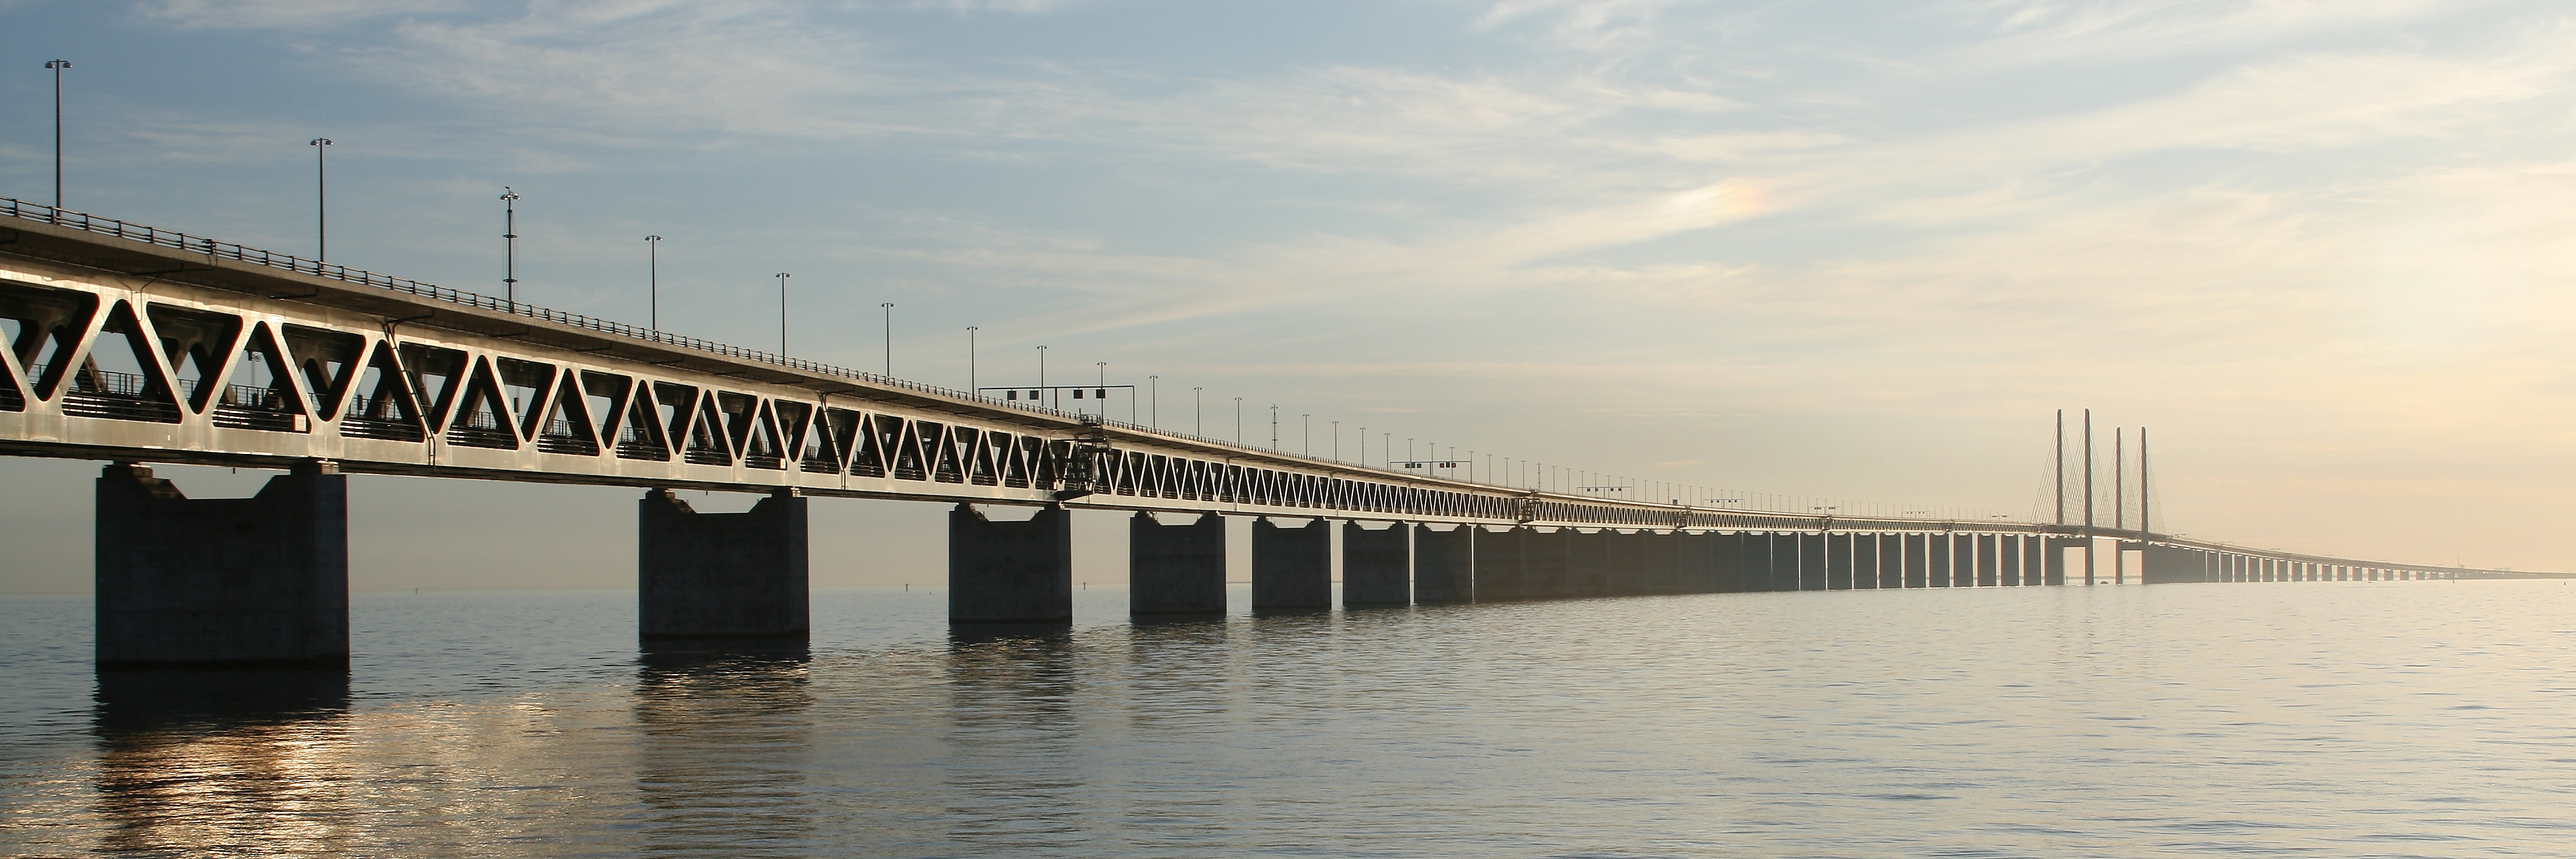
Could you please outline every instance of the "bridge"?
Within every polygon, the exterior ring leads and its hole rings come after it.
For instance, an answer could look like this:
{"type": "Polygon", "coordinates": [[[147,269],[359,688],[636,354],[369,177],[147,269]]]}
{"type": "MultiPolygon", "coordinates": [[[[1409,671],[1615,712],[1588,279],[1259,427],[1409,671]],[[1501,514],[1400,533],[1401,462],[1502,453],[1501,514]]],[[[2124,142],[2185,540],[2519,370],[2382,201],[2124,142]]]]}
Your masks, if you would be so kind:
{"type": "Polygon", "coordinates": [[[2055,524],[1885,516],[1817,516],[1570,494],[1300,456],[1045,407],[1038,400],[956,391],[0,197],[0,454],[111,461],[97,482],[97,661],[103,666],[190,664],[347,664],[346,473],[373,473],[644,488],[639,505],[639,635],[645,639],[803,639],[807,634],[806,507],[814,496],[895,499],[954,504],[949,520],[949,615],[953,624],[1060,623],[1071,619],[1070,508],[1130,511],[1131,610],[1138,618],[1208,616],[1224,612],[1225,516],[1252,516],[1252,607],[1265,612],[1330,608],[1336,527],[1346,607],[1735,591],[2049,586],[2106,582],[2093,558],[2100,541],[2139,555],[2139,583],[2419,580],[2512,573],[2273,552],[2134,530],[2055,524]],[[152,462],[285,469],[251,499],[191,499],[149,470],[152,462]],[[684,489],[767,494],[745,514],[698,514],[673,493],[684,489]],[[1025,522],[989,519],[993,505],[1039,508],[1025,522]]]}

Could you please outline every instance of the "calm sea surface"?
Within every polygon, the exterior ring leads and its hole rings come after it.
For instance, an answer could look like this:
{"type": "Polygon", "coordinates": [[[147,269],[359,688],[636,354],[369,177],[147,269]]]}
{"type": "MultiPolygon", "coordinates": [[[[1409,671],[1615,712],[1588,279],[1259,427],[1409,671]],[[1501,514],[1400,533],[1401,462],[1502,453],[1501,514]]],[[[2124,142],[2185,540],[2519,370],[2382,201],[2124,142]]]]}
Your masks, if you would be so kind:
{"type": "Polygon", "coordinates": [[[350,675],[92,675],[86,598],[0,600],[0,852],[14,855],[1464,857],[1503,856],[2041,856],[2576,856],[2576,586],[2554,581],[2049,588],[1710,595],[1387,610],[1141,627],[1125,624],[1123,591],[1080,592],[1082,621],[1069,635],[982,641],[951,640],[938,595],[884,590],[819,591],[810,657],[637,655],[631,592],[373,593],[354,599],[356,663],[350,675]]]}

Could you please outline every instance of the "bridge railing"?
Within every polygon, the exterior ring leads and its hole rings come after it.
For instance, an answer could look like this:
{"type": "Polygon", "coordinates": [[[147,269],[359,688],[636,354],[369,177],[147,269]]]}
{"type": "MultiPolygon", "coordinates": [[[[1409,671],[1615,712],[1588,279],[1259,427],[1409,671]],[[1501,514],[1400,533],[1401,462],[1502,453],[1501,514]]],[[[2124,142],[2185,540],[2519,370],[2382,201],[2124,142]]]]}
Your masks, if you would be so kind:
{"type": "MultiPolygon", "coordinates": [[[[922,393],[1071,421],[1082,419],[1082,414],[803,359],[540,306],[361,269],[0,196],[0,215],[349,283],[641,341],[647,343],[863,382],[875,386],[922,393]]],[[[1329,467],[1411,478],[1490,486],[1501,490],[1601,503],[1610,499],[1568,496],[1483,480],[1430,476],[1389,468],[1353,464],[1318,456],[1269,450],[1263,455],[1304,460],[1329,467]]],[[[1239,443],[1102,418],[1101,424],[1121,430],[1244,450],[1239,443]]],[[[1703,510],[1725,509],[1631,501],[1626,506],[1703,510]]]]}

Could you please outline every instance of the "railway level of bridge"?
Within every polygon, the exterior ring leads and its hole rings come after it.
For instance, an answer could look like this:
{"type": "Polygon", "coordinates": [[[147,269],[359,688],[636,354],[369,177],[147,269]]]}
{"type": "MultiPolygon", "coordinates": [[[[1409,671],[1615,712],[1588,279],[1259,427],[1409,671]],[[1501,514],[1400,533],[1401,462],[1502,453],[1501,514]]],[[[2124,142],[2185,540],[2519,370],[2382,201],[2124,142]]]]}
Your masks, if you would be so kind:
{"type": "Polygon", "coordinates": [[[1071,509],[1129,511],[1133,611],[1141,618],[1222,612],[1226,516],[1253,517],[1253,607],[1284,612],[1330,607],[1337,561],[1348,606],[1741,591],[2023,586],[2068,584],[2067,554],[2106,536],[2142,548],[2145,581],[2301,581],[2434,572],[2242,550],[2157,535],[2021,523],[1792,515],[1546,493],[1290,455],[862,373],[0,198],[0,454],[110,460],[96,487],[99,657],[102,664],[334,662],[346,660],[346,472],[638,486],[640,634],[645,638],[802,639],[808,632],[805,537],[809,497],[874,497],[949,503],[950,618],[959,623],[1061,623],[1071,616],[1071,509]],[[146,463],[235,465],[286,470],[254,499],[190,499],[146,463]],[[745,514],[696,513],[672,489],[767,493],[745,514]],[[994,505],[1039,508],[1027,521],[988,516],[994,505]]]}

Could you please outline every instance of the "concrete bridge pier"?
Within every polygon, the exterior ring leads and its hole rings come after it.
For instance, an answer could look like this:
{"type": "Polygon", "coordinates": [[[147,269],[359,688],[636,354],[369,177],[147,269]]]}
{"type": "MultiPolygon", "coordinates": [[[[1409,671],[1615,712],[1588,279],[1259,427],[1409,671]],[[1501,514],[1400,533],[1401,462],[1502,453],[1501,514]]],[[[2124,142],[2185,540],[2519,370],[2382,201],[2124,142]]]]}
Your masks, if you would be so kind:
{"type": "Polygon", "coordinates": [[[811,630],[808,567],[808,499],[782,489],[742,513],[700,514],[668,489],[652,489],[638,503],[638,635],[643,640],[739,639],[754,640],[805,640],[811,630]]]}
{"type": "Polygon", "coordinates": [[[1681,548],[1686,536],[1678,532],[1641,531],[1632,538],[1637,546],[1637,555],[1642,572],[1639,593],[1656,595],[1694,592],[1686,583],[1690,577],[1684,569],[1681,548]]]}
{"type": "Polygon", "coordinates": [[[1879,579],[1879,549],[1882,535],[1875,532],[1853,535],[1852,546],[1852,586],[1856,589],[1877,589],[1881,587],[1879,579]]]}
{"type": "Polygon", "coordinates": [[[306,461],[284,475],[272,477],[255,497],[240,499],[187,499],[169,480],[154,478],[151,468],[126,462],[105,466],[97,482],[95,504],[95,659],[99,668],[158,667],[305,667],[346,669],[349,656],[347,578],[347,481],[330,462],[306,461]]]}
{"type": "Polygon", "coordinates": [[[2017,587],[2022,585],[2023,534],[1996,536],[1996,550],[1999,585],[2017,587]]]}
{"type": "Polygon", "coordinates": [[[1952,546],[1953,534],[1927,535],[1928,561],[1927,580],[1929,587],[1940,588],[1952,586],[1953,567],[1955,562],[1955,551],[1952,546]]]}
{"type": "Polygon", "coordinates": [[[1317,517],[1300,528],[1282,528],[1263,516],[1253,523],[1252,558],[1252,608],[1256,611],[1305,611],[1329,609],[1332,605],[1331,570],[1331,530],[1329,521],[1317,517]]]}
{"type": "Polygon", "coordinates": [[[1848,590],[1854,587],[1854,550],[1856,534],[1825,534],[1825,588],[1836,590],[1848,590]]]}
{"type": "Polygon", "coordinates": [[[1800,589],[1801,569],[1800,535],[1794,532],[1773,532],[1766,535],[1769,543],[1770,573],[1769,591],[1796,591],[1800,589]]]}
{"type": "Polygon", "coordinates": [[[1477,526],[1463,525],[1444,531],[1433,530],[1428,525],[1406,525],[1412,533],[1413,549],[1413,600],[1421,605],[1466,603],[1479,598],[1482,584],[1476,568],[1477,526]]]}
{"type": "Polygon", "coordinates": [[[1711,593],[1719,591],[1717,550],[1721,534],[1674,532],[1668,539],[1675,557],[1676,593],[1711,593]]]}
{"type": "Polygon", "coordinates": [[[1621,532],[1605,530],[1602,535],[1606,538],[1608,579],[1607,593],[1614,596],[1638,596],[1656,592],[1652,583],[1658,577],[1648,558],[1649,546],[1655,535],[1650,531],[1621,532]]]}
{"type": "Polygon", "coordinates": [[[1550,532],[1528,530],[1523,542],[1523,597],[1534,599],[1558,599],[1573,595],[1570,568],[1571,539],[1576,533],[1572,528],[1560,528],[1550,532]]]}
{"type": "Polygon", "coordinates": [[[1566,536],[1568,587],[1564,596],[1579,597],[1594,597],[1612,595],[1613,558],[1614,544],[1621,536],[1614,530],[1604,529],[1589,533],[1567,529],[1561,532],[1566,536]]]}
{"type": "Polygon", "coordinates": [[[1978,558],[1976,537],[1972,535],[1956,534],[1950,536],[1952,548],[1952,584],[1956,587],[1972,587],[1977,586],[1978,558]]]}
{"type": "Polygon", "coordinates": [[[1930,542],[1927,534],[1906,534],[1901,536],[1900,574],[1903,588],[1924,588],[1929,586],[1929,570],[1930,542]]]}
{"type": "Polygon", "coordinates": [[[1470,531],[1475,599],[1480,602],[1525,599],[1529,597],[1526,569],[1527,545],[1533,531],[1525,526],[1497,532],[1474,526],[1462,526],[1461,530],[1470,531]]]}
{"type": "Polygon", "coordinates": [[[2042,586],[2046,584],[2047,554],[2047,538],[2038,536],[2023,536],[2020,541],[2020,550],[2022,557],[2020,563],[2022,585],[2027,586],[2042,586]]]}
{"type": "Polygon", "coordinates": [[[2044,547],[2043,584],[2050,586],[2063,586],[2067,584],[2066,550],[2085,547],[2090,541],[2084,538],[2071,538],[2049,537],[2042,540],[2044,547]]]}
{"type": "Polygon", "coordinates": [[[1797,590],[1827,590],[1828,536],[1821,533],[1810,534],[1801,533],[1797,535],[1797,590]]]}
{"type": "Polygon", "coordinates": [[[991,521],[970,504],[960,503],[949,516],[948,574],[949,618],[952,623],[1069,623],[1072,617],[1070,513],[1059,505],[1048,505],[1026,522],[991,521]]]}
{"type": "Polygon", "coordinates": [[[1997,535],[1986,534],[1975,536],[1975,560],[1974,564],[1976,585],[1980,587],[1995,587],[2001,585],[2000,576],[2001,564],[1999,551],[2000,545],[1997,535]]]}
{"type": "Polygon", "coordinates": [[[1342,601],[1345,608],[1364,607],[1407,606],[1413,602],[1413,551],[1410,541],[1412,529],[1401,523],[1377,530],[1364,528],[1354,521],[1341,522],[1343,583],[1342,601]]]}
{"type": "Polygon", "coordinates": [[[1129,540],[1130,616],[1200,615],[1221,617],[1226,611],[1225,577],[1226,561],[1225,519],[1217,513],[1203,513],[1186,524],[1163,524],[1151,513],[1140,511],[1131,516],[1129,540]]]}

